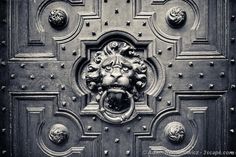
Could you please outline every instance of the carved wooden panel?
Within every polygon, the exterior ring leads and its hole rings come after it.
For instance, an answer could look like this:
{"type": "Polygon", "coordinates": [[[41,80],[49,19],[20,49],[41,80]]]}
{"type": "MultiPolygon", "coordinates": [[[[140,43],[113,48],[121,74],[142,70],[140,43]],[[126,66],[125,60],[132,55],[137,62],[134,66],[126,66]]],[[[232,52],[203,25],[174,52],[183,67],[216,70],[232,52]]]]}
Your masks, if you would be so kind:
{"type": "MultiPolygon", "coordinates": [[[[176,55],[175,53],[177,59],[190,58],[225,58],[225,56],[227,51],[225,42],[226,40],[225,32],[227,25],[226,26],[225,15],[226,17],[224,10],[226,6],[225,1],[218,1],[216,2],[209,0],[203,2],[199,1],[186,0],[180,1],[176,0],[170,1],[169,0],[163,1],[152,1],[151,6],[147,3],[140,0],[137,0],[136,3],[135,13],[136,18],[143,18],[150,17],[150,25],[153,32],[155,34],[162,40],[172,43],[175,49],[176,55]],[[185,12],[186,23],[178,29],[170,28],[167,21],[169,17],[181,19],[181,15],[180,10],[185,12]],[[220,36],[220,38],[216,38],[220,36]]],[[[179,21],[174,21],[177,23],[179,21]]]]}
{"type": "Polygon", "coordinates": [[[18,156],[19,154],[22,156],[46,156],[44,155],[53,156],[93,156],[93,153],[99,152],[99,146],[97,140],[97,136],[93,134],[82,135],[86,133],[84,133],[83,127],[77,117],[65,110],[61,109],[57,106],[58,98],[58,93],[12,93],[12,104],[13,104],[11,113],[12,118],[13,134],[13,145],[12,149],[13,156],[18,156]],[[92,146],[95,149],[91,150],[92,146]],[[87,142],[84,141],[85,138],[87,142]],[[18,146],[22,145],[22,147],[18,146]]]}
{"type": "Polygon", "coordinates": [[[0,155],[13,157],[70,156],[99,157],[108,156],[117,157],[130,156],[134,157],[153,156],[205,156],[206,151],[225,151],[234,152],[235,125],[234,120],[235,109],[234,105],[235,93],[235,41],[235,2],[228,0],[145,0],[46,0],[13,0],[0,2],[0,10],[4,10],[0,16],[0,49],[0,85],[1,119],[5,119],[0,124],[2,135],[0,139],[5,144],[0,144],[0,155]]]}
{"type": "Polygon", "coordinates": [[[175,92],[175,106],[169,108],[169,110],[165,110],[162,114],[156,115],[151,125],[152,129],[151,135],[143,133],[137,133],[136,136],[137,139],[136,144],[140,146],[136,148],[137,154],[136,156],[142,156],[143,152],[145,156],[151,155],[156,156],[160,155],[165,156],[171,156],[194,155],[190,152],[196,152],[198,156],[203,156],[205,150],[224,150],[225,146],[222,142],[222,138],[226,134],[222,131],[224,118],[223,115],[224,106],[221,104],[224,104],[224,93],[214,92],[207,92],[203,93],[197,92],[175,92]],[[171,133],[168,127],[173,127],[171,133]],[[211,131],[214,127],[217,131],[211,131]],[[181,126],[182,132],[178,131],[181,126]],[[174,118],[175,122],[172,122],[174,118]],[[141,150],[137,148],[142,148],[141,150]],[[213,143],[210,141],[214,141],[213,143]]]}
{"type": "MultiPolygon", "coordinates": [[[[60,51],[59,45],[62,42],[80,31],[83,20],[82,22],[83,16],[91,18],[98,16],[98,12],[96,8],[99,6],[96,2],[90,1],[85,5],[83,0],[79,0],[57,1],[56,2],[39,0],[35,1],[29,0],[25,0],[20,3],[16,0],[10,2],[9,6],[10,14],[10,18],[12,19],[11,30],[10,32],[12,41],[11,42],[11,48],[9,51],[10,55],[10,59],[19,60],[46,59],[51,59],[55,60],[58,59],[60,51]],[[57,9],[62,10],[67,18],[68,22],[67,27],[58,31],[50,27],[50,14],[57,9]],[[81,11],[81,6],[83,8],[81,11]],[[79,10],[79,12],[76,11],[79,10]]],[[[54,15],[58,17],[61,15],[54,15]]],[[[55,21],[59,19],[54,18],[55,21]]]]}

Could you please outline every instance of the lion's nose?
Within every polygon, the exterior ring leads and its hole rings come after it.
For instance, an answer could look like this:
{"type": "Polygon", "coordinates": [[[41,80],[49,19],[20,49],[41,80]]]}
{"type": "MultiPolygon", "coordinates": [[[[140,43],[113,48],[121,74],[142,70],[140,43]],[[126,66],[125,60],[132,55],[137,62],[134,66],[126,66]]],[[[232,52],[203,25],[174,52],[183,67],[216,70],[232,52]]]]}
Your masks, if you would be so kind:
{"type": "Polygon", "coordinates": [[[118,78],[122,75],[121,74],[120,68],[114,68],[111,74],[111,76],[113,76],[114,78],[118,78]]]}

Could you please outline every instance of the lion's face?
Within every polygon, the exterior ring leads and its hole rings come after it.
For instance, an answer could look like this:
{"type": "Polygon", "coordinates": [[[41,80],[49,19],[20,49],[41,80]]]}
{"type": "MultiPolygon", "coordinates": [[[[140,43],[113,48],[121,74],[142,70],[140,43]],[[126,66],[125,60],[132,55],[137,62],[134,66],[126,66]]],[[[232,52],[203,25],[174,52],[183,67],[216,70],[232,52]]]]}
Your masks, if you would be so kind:
{"type": "Polygon", "coordinates": [[[103,51],[98,51],[95,55],[93,59],[88,66],[88,70],[86,76],[86,82],[90,90],[98,93],[97,98],[97,102],[106,90],[107,96],[107,101],[105,106],[112,109],[116,111],[121,111],[128,108],[130,103],[128,95],[130,94],[134,96],[134,99],[138,95],[141,90],[145,87],[146,83],[146,74],[147,68],[145,64],[141,59],[138,54],[134,52],[132,47],[123,42],[117,43],[119,42],[111,42],[105,47],[103,51]]]}
{"type": "Polygon", "coordinates": [[[121,55],[116,55],[109,57],[106,59],[104,61],[101,66],[101,72],[100,70],[101,76],[102,86],[107,89],[111,88],[115,88],[125,90],[129,90],[131,87],[131,80],[134,75],[134,71],[131,63],[121,55]]]}

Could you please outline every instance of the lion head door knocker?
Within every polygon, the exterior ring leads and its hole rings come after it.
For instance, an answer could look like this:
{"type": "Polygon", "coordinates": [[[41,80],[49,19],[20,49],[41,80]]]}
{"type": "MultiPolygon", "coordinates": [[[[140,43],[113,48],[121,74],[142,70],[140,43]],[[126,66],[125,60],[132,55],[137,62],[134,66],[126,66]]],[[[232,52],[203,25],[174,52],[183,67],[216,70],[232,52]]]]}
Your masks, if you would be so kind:
{"type": "Polygon", "coordinates": [[[147,67],[144,62],[136,52],[134,52],[134,48],[125,42],[116,41],[112,41],[106,45],[102,51],[97,51],[93,58],[90,62],[87,67],[86,76],[86,83],[88,87],[92,92],[96,94],[96,100],[99,104],[100,113],[102,114],[105,119],[111,122],[118,122],[118,123],[126,121],[131,116],[135,109],[135,101],[138,100],[143,88],[146,86],[147,78],[146,74],[147,70],[147,67]]]}

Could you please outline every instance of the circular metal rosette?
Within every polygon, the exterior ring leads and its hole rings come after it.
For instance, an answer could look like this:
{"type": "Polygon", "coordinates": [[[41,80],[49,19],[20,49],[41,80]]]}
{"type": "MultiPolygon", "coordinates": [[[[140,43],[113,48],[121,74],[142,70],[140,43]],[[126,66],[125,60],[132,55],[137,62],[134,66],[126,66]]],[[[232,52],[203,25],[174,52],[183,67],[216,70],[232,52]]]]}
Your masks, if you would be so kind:
{"type": "Polygon", "coordinates": [[[65,11],[64,11],[60,9],[55,9],[51,11],[49,15],[48,20],[51,26],[54,28],[59,30],[65,28],[67,26],[69,18],[68,17],[65,11]]]}
{"type": "Polygon", "coordinates": [[[179,143],[183,141],[185,136],[185,127],[179,122],[172,122],[168,124],[167,125],[164,130],[165,132],[166,137],[170,140],[169,141],[173,142],[174,143],[179,143]]]}
{"type": "Polygon", "coordinates": [[[133,97],[134,96],[127,91],[117,90],[112,89],[104,92],[101,97],[99,102],[100,106],[100,112],[107,121],[114,123],[122,123],[129,119],[133,113],[135,108],[135,103],[133,97]],[[115,98],[116,97],[122,98],[119,100],[125,100],[122,102],[123,101],[117,102],[115,98]],[[122,108],[118,106],[127,106],[129,107],[122,108]],[[113,99],[114,96],[115,101],[113,104],[113,102],[114,100],[109,101],[111,100],[109,99],[113,99]],[[108,94],[112,93],[113,97],[108,94]],[[123,99],[122,97],[123,95],[123,99]],[[120,104],[121,103],[123,104],[120,104]]]}
{"type": "Polygon", "coordinates": [[[56,144],[60,144],[64,143],[68,140],[69,136],[69,132],[67,127],[61,124],[54,124],[50,129],[49,134],[49,138],[52,142],[56,144]]]}
{"type": "Polygon", "coordinates": [[[166,20],[169,26],[173,28],[179,28],[183,26],[184,26],[184,23],[185,25],[187,19],[187,15],[185,11],[182,8],[178,7],[174,7],[169,10],[168,11],[166,14],[166,20]]]}

